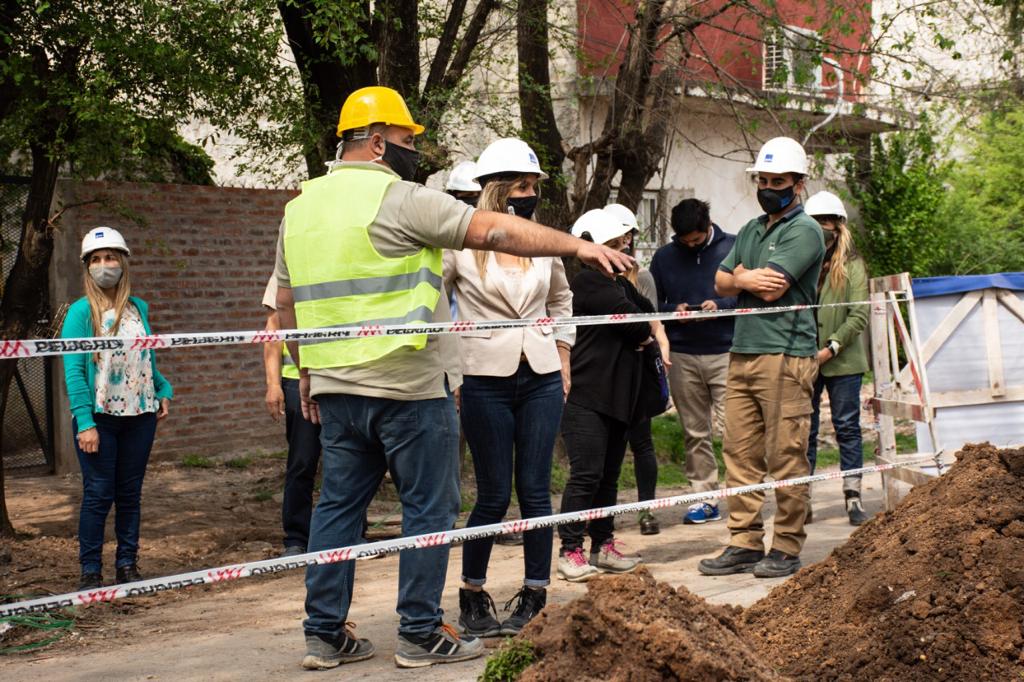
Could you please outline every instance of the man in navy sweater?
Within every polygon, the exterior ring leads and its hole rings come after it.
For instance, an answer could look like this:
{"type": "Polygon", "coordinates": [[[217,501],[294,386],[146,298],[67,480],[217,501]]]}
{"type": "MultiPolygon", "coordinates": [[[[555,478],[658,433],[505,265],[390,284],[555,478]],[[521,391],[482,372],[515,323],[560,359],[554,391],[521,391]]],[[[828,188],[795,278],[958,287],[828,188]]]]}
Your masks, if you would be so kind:
{"type": "MultiPolygon", "coordinates": [[[[671,393],[685,436],[686,457],[685,471],[695,492],[717,489],[718,485],[718,470],[712,446],[712,435],[716,425],[720,430],[724,413],[724,401],[730,349],[733,335],[733,317],[723,317],[718,319],[666,322],[666,331],[670,342],[672,366],[669,371],[671,393]]],[[[670,243],[655,252],[650,268],[657,288],[659,310],[663,312],[690,309],[710,311],[736,307],[736,297],[720,297],[715,294],[714,284],[719,265],[732,248],[735,238],[711,222],[709,203],[696,199],[685,199],[672,209],[671,222],[675,235],[670,243]]],[[[721,519],[716,505],[701,503],[690,507],[685,522],[698,523],[721,519]]]]}

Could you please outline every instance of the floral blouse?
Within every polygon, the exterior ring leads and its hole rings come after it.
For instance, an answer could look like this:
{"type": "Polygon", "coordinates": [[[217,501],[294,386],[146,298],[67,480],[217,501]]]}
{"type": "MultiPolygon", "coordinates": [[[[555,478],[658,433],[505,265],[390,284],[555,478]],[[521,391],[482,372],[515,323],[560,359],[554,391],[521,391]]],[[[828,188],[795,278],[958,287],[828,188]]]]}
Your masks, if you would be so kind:
{"type": "MultiPolygon", "coordinates": [[[[95,389],[95,412],[113,416],[134,416],[158,411],[159,405],[155,393],[150,350],[123,350],[100,354],[96,366],[95,389]]],[[[117,336],[142,336],[146,333],[140,314],[132,304],[127,304],[123,313],[117,336]]],[[[115,311],[111,309],[104,312],[102,319],[104,335],[109,335],[114,323],[115,311]]]]}

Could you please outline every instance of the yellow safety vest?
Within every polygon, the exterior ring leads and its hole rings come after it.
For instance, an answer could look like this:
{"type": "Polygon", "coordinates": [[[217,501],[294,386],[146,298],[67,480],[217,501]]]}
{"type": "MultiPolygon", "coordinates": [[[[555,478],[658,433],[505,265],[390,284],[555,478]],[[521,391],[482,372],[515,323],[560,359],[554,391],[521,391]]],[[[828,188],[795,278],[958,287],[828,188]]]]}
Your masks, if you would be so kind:
{"type": "MultiPolygon", "coordinates": [[[[340,168],[328,175],[303,183],[301,194],[286,205],[284,247],[299,329],[382,324],[425,324],[431,320],[440,296],[442,277],[442,253],[440,249],[426,247],[408,257],[390,258],[380,255],[371,243],[368,229],[376,217],[387,189],[397,178],[390,173],[360,168],[340,168]]],[[[425,333],[395,336],[381,336],[325,341],[307,340],[302,342],[301,365],[313,369],[359,365],[378,359],[403,347],[424,348],[428,340],[425,333]]]]}
{"type": "Polygon", "coordinates": [[[290,354],[288,350],[287,343],[282,343],[282,367],[281,371],[284,378],[299,380],[300,376],[299,370],[290,354]]]}

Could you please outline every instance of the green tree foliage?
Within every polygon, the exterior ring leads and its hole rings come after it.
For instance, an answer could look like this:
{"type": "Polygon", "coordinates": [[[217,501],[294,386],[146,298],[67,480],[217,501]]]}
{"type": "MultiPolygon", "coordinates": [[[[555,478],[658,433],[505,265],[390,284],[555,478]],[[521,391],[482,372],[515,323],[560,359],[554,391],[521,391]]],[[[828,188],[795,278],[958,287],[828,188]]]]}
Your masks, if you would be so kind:
{"type": "Polygon", "coordinates": [[[971,238],[971,243],[966,245],[957,263],[956,271],[1024,271],[1024,103],[1018,103],[1012,108],[987,114],[972,137],[968,158],[957,163],[951,178],[952,190],[949,194],[943,212],[943,219],[953,224],[971,238]]]}
{"type": "Polygon", "coordinates": [[[918,128],[894,133],[884,137],[876,135],[871,138],[869,160],[851,160],[846,166],[847,184],[854,201],[859,206],[860,226],[854,229],[858,246],[874,276],[907,271],[916,276],[941,274],[949,245],[938,219],[947,189],[945,184],[950,172],[950,163],[943,161],[931,124],[925,118],[918,128]]]}
{"type": "Polygon", "coordinates": [[[851,160],[846,166],[847,186],[859,210],[859,226],[854,226],[857,243],[874,276],[908,271],[913,277],[974,274],[1024,270],[1024,145],[1024,106],[1019,105],[984,115],[977,130],[967,136],[967,156],[953,162],[927,117],[916,128],[872,138],[870,162],[851,160]]]}

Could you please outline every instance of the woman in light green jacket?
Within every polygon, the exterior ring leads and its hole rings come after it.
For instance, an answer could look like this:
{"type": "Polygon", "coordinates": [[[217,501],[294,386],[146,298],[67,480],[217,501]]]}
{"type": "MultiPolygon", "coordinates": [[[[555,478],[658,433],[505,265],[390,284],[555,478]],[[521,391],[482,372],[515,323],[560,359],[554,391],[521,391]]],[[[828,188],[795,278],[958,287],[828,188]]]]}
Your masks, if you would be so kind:
{"type": "MultiPolygon", "coordinates": [[[[843,471],[863,467],[863,458],[860,419],[860,393],[863,375],[868,369],[867,351],[863,335],[869,319],[868,305],[823,307],[817,310],[819,376],[813,394],[813,412],[807,457],[813,474],[815,468],[821,397],[823,390],[828,391],[831,416],[840,452],[840,464],[843,471]]],[[[846,225],[847,213],[840,199],[830,192],[819,192],[806,201],[805,211],[820,223],[825,240],[826,252],[818,287],[818,303],[825,304],[865,301],[868,297],[867,271],[863,260],[854,251],[851,233],[846,225]]],[[[862,525],[867,519],[861,500],[861,476],[852,476],[842,479],[849,522],[853,525],[862,525]]]]}

